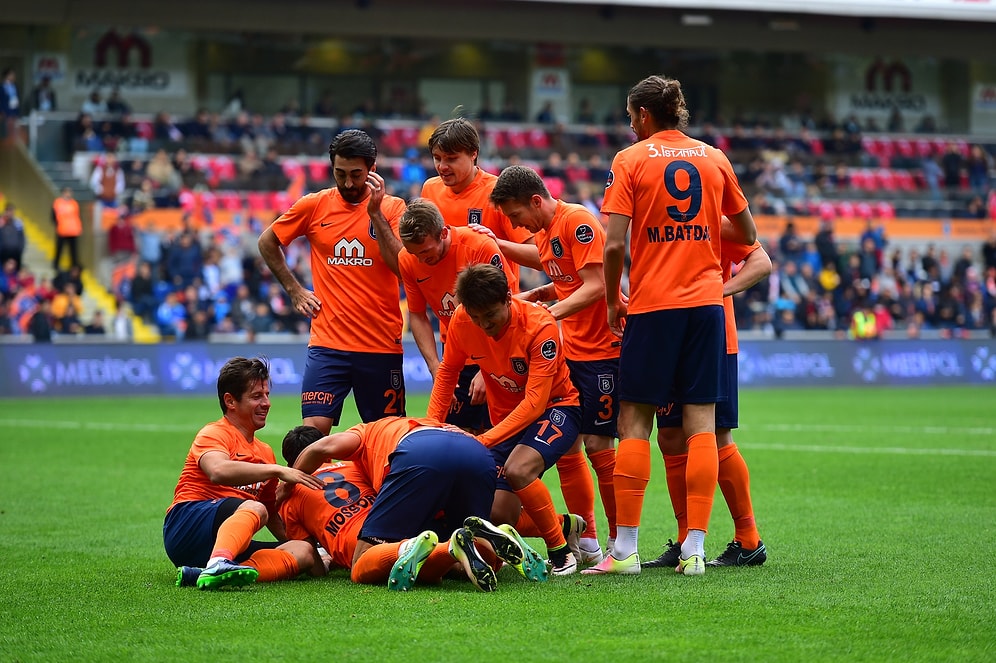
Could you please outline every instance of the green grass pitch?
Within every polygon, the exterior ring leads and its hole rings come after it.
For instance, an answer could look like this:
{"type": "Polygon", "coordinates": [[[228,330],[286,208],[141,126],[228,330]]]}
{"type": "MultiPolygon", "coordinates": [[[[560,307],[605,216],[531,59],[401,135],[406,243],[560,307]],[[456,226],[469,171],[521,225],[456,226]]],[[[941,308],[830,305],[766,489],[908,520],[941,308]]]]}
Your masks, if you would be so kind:
{"type": "MultiPolygon", "coordinates": [[[[0,399],[0,661],[289,661],[320,657],[332,661],[450,660],[573,661],[996,661],[996,389],[952,388],[751,390],[741,394],[741,429],[735,436],[751,470],[754,507],[770,561],[758,569],[710,569],[703,578],[686,578],[662,569],[633,577],[566,577],[530,585],[508,568],[500,571],[498,592],[476,593],[470,584],[450,581],[397,595],[382,587],[352,585],[342,570],[331,576],[214,593],[174,587],[174,569],[162,551],[161,526],[186,451],[199,426],[220,416],[215,398],[0,399]]],[[[660,458],[656,457],[641,528],[641,556],[654,558],[674,530],[660,458]]],[[[295,398],[276,398],[261,438],[275,446],[300,416],[295,398]]],[[[719,554],[733,535],[729,515],[718,491],[706,552],[719,554]]],[[[409,411],[423,414],[427,399],[413,396],[409,411]]],[[[545,477],[561,507],[554,470],[545,477]]]]}

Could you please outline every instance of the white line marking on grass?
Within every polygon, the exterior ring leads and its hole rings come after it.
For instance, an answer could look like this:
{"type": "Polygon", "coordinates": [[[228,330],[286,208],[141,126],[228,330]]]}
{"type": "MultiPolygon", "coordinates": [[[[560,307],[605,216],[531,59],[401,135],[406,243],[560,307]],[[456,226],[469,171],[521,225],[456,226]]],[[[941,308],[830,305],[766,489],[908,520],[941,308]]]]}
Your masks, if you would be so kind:
{"type": "Polygon", "coordinates": [[[831,432],[852,433],[857,432],[921,434],[926,435],[982,435],[989,436],[996,435],[996,428],[990,427],[899,426],[894,426],[827,424],[765,424],[756,426],[742,426],[743,429],[757,428],[772,431],[831,432]]]}
{"type": "Polygon", "coordinates": [[[192,423],[188,425],[125,423],[65,421],[18,419],[0,419],[0,426],[31,428],[38,428],[106,430],[153,432],[189,432],[199,430],[204,424],[192,423]]]}
{"type": "Polygon", "coordinates": [[[874,447],[865,447],[834,445],[835,446],[821,445],[791,444],[751,443],[743,444],[744,449],[751,450],[795,451],[827,453],[872,454],[944,456],[991,457],[996,457],[996,450],[976,450],[937,448],[874,447]]]}

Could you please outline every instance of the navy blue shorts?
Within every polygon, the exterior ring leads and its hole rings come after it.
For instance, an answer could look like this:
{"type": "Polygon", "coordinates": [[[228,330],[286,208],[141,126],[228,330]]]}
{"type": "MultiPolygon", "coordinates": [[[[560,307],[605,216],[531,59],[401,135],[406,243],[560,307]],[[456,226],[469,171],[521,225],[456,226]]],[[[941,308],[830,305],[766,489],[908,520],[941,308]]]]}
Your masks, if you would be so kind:
{"type": "Polygon", "coordinates": [[[360,532],[360,538],[372,542],[393,542],[412,537],[427,529],[435,531],[441,539],[449,537],[468,516],[489,517],[495,490],[495,461],[488,449],[472,438],[460,432],[435,429],[421,429],[406,435],[389,458],[390,469],[360,532]]]}
{"type": "MultiPolygon", "coordinates": [[[[166,514],[163,527],[164,544],[167,555],[175,566],[184,566],[205,567],[213,550],[220,525],[233,514],[245,500],[231,497],[209,500],[182,502],[175,505],[166,514]]],[[[234,560],[238,562],[248,559],[255,551],[262,549],[272,549],[278,546],[278,542],[251,541],[249,547],[234,560]]]]}
{"type": "Polygon", "coordinates": [[[388,416],[405,416],[405,391],[402,354],[348,352],[313,346],[308,351],[302,385],[301,406],[302,418],[315,417],[326,417],[331,419],[334,426],[339,424],[345,397],[353,390],[356,407],[363,422],[369,422],[388,416]]]}
{"type": "Polygon", "coordinates": [[[726,399],[727,395],[724,361],[726,344],[724,309],[720,304],[682,309],[669,309],[631,315],[627,317],[621,352],[619,373],[620,377],[619,400],[665,407],[668,402],[691,403],[716,403],[726,399]]]}
{"type": "Polygon", "coordinates": [[[479,365],[466,365],[460,372],[458,383],[454,393],[456,403],[452,404],[445,420],[446,423],[471,431],[482,431],[490,429],[492,426],[486,401],[478,405],[472,405],[469,390],[471,381],[479,372],[479,365]]]}
{"type": "Polygon", "coordinates": [[[505,478],[504,465],[513,449],[519,445],[525,445],[540,453],[544,462],[544,472],[556,463],[558,459],[572,447],[579,434],[581,418],[581,408],[577,406],[555,406],[545,411],[538,419],[521,433],[491,448],[494,459],[498,490],[514,491],[505,478]]]}
{"type": "MultiPolygon", "coordinates": [[[[738,428],[738,354],[726,354],[726,371],[728,383],[728,399],[716,403],[715,420],[716,428],[734,429],[738,428]]],[[[681,427],[683,421],[681,404],[672,402],[658,408],[656,418],[658,428],[676,428],[681,427]]]]}
{"type": "Polygon", "coordinates": [[[580,430],[581,434],[615,437],[618,412],[618,359],[583,361],[567,360],[571,381],[580,393],[581,403],[581,419],[580,430]]]}

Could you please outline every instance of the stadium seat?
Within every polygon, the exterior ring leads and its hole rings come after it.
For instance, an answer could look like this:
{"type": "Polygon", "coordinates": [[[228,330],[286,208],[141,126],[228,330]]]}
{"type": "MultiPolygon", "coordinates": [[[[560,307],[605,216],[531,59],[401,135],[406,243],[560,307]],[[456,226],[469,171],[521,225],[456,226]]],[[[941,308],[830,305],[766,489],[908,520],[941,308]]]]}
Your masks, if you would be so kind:
{"type": "Polygon", "coordinates": [[[318,159],[320,160],[309,160],[307,163],[308,179],[314,182],[326,183],[330,178],[329,161],[318,159]]]}
{"type": "Polygon", "coordinates": [[[293,203],[289,194],[285,191],[272,192],[270,203],[270,208],[276,213],[281,214],[288,210],[293,203]]]}
{"type": "Polygon", "coordinates": [[[218,191],[216,193],[219,209],[230,211],[239,211],[242,207],[242,200],[240,195],[234,191],[218,191]]]}
{"type": "Polygon", "coordinates": [[[250,210],[258,213],[271,211],[271,195],[265,192],[251,191],[245,194],[245,198],[250,210]]]}
{"type": "Polygon", "coordinates": [[[891,219],[895,218],[895,210],[892,204],[884,201],[876,202],[873,208],[874,216],[880,219],[891,219]]]}
{"type": "Polygon", "coordinates": [[[833,206],[835,213],[838,218],[853,218],[856,216],[855,207],[853,203],[849,201],[836,201],[833,206]]]}
{"type": "Polygon", "coordinates": [[[897,188],[896,171],[888,168],[880,168],[875,171],[875,184],[877,188],[887,191],[895,191],[897,188]]]}
{"type": "Polygon", "coordinates": [[[914,192],[919,188],[912,172],[905,169],[901,169],[894,172],[897,189],[906,192],[914,192]]]}

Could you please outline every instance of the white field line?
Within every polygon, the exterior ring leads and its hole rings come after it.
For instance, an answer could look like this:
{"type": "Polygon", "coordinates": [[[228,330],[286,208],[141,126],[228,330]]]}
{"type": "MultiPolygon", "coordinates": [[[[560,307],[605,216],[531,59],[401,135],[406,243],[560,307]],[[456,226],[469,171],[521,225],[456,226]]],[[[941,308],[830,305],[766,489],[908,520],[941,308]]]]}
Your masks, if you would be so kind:
{"type": "MultiPolygon", "coordinates": [[[[827,424],[762,424],[742,426],[741,430],[750,431],[792,432],[807,433],[825,432],[836,433],[888,433],[918,435],[971,436],[985,436],[996,437],[996,427],[938,427],[849,425],[827,424]]],[[[786,444],[759,442],[750,442],[743,445],[746,449],[825,453],[850,453],[941,456],[996,457],[996,450],[989,449],[925,448],[903,447],[869,447],[840,445],[786,444]]],[[[200,429],[204,422],[185,424],[159,424],[91,422],[26,419],[0,419],[0,430],[7,428],[51,428],[55,429],[193,433],[200,429]]],[[[282,426],[276,421],[269,421],[265,431],[284,431],[297,424],[293,421],[282,426]]]]}

